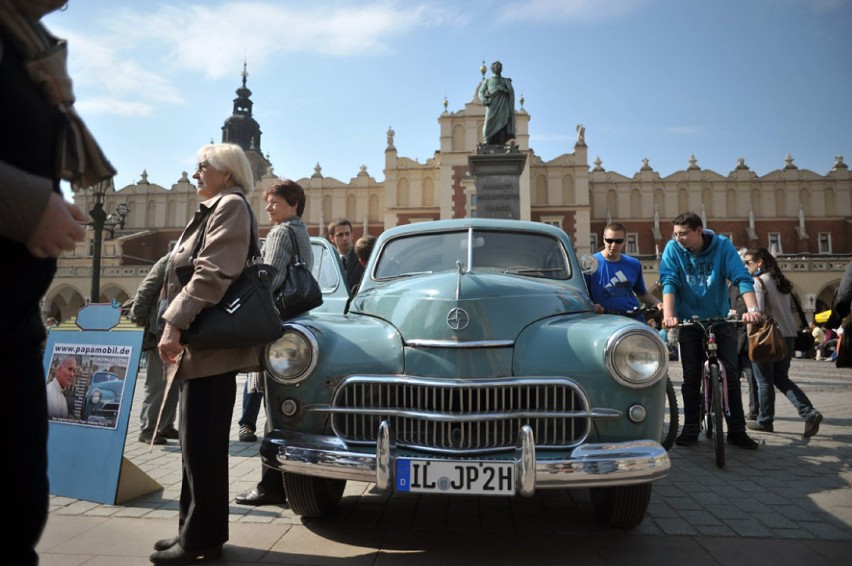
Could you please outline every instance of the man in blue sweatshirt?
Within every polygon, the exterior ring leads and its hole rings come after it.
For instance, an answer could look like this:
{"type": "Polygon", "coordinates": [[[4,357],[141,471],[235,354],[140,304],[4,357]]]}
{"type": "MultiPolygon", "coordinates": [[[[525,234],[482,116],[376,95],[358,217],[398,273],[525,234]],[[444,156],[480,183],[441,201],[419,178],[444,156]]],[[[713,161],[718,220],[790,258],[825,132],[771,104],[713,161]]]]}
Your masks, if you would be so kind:
{"type": "MultiPolygon", "coordinates": [[[[670,328],[695,316],[702,318],[725,317],[729,314],[728,280],[740,290],[747,308],[742,317],[743,322],[751,323],[760,321],[761,317],[754,292],[752,279],[731,241],[704,228],[700,216],[692,212],[684,212],[673,220],[673,238],[666,246],[660,262],[660,279],[663,290],[663,326],[670,328]]],[[[681,446],[689,446],[698,443],[700,407],[700,382],[704,363],[703,332],[697,327],[683,327],[679,333],[679,339],[683,378],[682,392],[684,412],[684,427],[675,442],[681,446]]],[[[714,328],[718,349],[718,357],[726,369],[730,414],[726,415],[729,444],[746,449],[758,449],[758,444],[745,433],[745,422],[737,364],[737,344],[736,327],[724,322],[714,328]]]]}

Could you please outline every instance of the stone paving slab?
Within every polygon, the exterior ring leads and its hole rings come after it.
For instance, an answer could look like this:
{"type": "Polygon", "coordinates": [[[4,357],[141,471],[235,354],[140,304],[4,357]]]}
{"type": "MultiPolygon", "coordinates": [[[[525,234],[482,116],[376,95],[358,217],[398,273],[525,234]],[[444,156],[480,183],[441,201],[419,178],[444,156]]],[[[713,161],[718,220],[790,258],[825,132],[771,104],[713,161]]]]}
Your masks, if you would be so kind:
{"type": "MultiPolygon", "coordinates": [[[[775,565],[808,563],[847,564],[852,552],[852,372],[818,360],[793,360],[791,376],[825,416],[818,436],[802,439],[803,422],[783,395],[776,398],[775,434],[750,432],[761,445],[757,452],[728,447],[725,469],[716,468],[711,442],[702,437],[698,446],[671,450],[672,470],[668,477],[655,483],[647,518],[633,531],[612,530],[596,524],[587,490],[542,491],[530,498],[510,498],[393,496],[376,492],[371,483],[349,482],[337,515],[325,520],[302,520],[284,506],[247,507],[231,503],[231,536],[222,564],[428,564],[439,560],[450,564],[474,562],[564,564],[567,555],[587,564],[648,564],[664,555],[678,563],[703,564],[771,563],[775,565]]],[[[116,507],[51,495],[49,523],[39,547],[43,565],[146,563],[153,541],[176,532],[180,481],[180,450],[175,441],[151,449],[138,442],[138,415],[133,410],[124,456],[162,485],[163,489],[116,507]]],[[[232,429],[230,491],[232,498],[260,479],[258,444],[237,441],[242,382],[240,378],[232,429]]],[[[680,364],[672,363],[670,374],[678,389],[681,381],[680,364]]],[[[134,407],[139,407],[143,380],[139,378],[134,407]]],[[[263,411],[257,428],[263,429],[263,411]]]]}

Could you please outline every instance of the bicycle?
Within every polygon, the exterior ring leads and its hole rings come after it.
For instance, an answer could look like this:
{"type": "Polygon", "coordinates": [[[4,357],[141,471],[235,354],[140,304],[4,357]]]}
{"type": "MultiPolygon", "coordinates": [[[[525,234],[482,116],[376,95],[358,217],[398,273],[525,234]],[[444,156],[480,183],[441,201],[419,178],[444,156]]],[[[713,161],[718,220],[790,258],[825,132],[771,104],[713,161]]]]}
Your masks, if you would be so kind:
{"type": "MultiPolygon", "coordinates": [[[[676,391],[673,383],[667,374],[666,379],[666,396],[665,401],[663,426],[661,434],[660,444],[668,451],[673,447],[678,433],[679,425],[679,410],[676,391]]],[[[660,311],[654,307],[647,307],[628,311],[624,311],[604,309],[603,314],[612,314],[624,316],[638,320],[637,315],[657,314],[660,311]]]]}
{"type": "Polygon", "coordinates": [[[730,414],[726,371],[724,365],[719,360],[717,354],[718,346],[713,328],[722,323],[740,325],[745,324],[735,319],[718,317],[713,318],[701,319],[696,316],[690,320],[678,323],[677,328],[683,328],[691,326],[700,328],[703,333],[703,346],[705,357],[700,385],[700,394],[702,401],[700,408],[700,421],[706,437],[713,440],[716,465],[720,468],[724,467],[725,461],[725,436],[723,432],[725,416],[730,414]]]}

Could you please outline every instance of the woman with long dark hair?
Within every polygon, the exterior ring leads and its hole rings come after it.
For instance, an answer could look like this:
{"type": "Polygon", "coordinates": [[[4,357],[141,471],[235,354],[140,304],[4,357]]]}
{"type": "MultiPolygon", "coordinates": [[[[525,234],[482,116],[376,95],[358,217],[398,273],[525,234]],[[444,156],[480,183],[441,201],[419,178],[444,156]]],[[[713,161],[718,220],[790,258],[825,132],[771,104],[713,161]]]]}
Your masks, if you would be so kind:
{"type": "Polygon", "coordinates": [[[789,379],[789,369],[794,350],[795,337],[798,329],[792,314],[792,284],[782,273],[775,258],[763,247],[748,249],[743,256],[743,260],[754,280],[754,286],[758,305],[761,311],[771,313],[787,343],[788,354],[783,360],[776,362],[752,362],[752,368],[758,385],[759,403],[759,413],[756,421],[747,421],[747,427],[752,430],[767,432],[774,432],[775,400],[775,388],[782,392],[794,406],[805,421],[804,438],[811,437],[818,432],[822,416],[802,390],[789,379]]]}

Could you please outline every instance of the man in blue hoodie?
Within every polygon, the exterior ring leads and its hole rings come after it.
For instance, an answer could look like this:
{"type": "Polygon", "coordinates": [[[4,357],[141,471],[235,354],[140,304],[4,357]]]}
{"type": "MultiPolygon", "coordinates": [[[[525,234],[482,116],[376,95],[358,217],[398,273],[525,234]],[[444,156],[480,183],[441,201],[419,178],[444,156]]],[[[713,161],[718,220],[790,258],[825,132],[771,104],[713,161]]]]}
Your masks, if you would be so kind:
{"type": "MultiPolygon", "coordinates": [[[[670,328],[695,316],[701,318],[726,317],[730,309],[727,281],[738,287],[747,306],[741,320],[751,323],[760,321],[761,317],[754,292],[752,278],[731,241],[704,228],[700,216],[692,212],[684,212],[673,220],[673,238],[666,246],[660,262],[660,278],[663,289],[663,326],[670,328]]],[[[680,328],[679,339],[683,378],[682,392],[684,411],[684,427],[675,442],[681,446],[689,446],[698,443],[700,407],[700,382],[705,358],[702,341],[704,332],[694,327],[680,328]]],[[[719,358],[726,369],[730,415],[726,415],[729,444],[746,449],[758,449],[758,444],[747,435],[737,365],[737,338],[735,326],[726,323],[714,327],[719,358]]]]}

